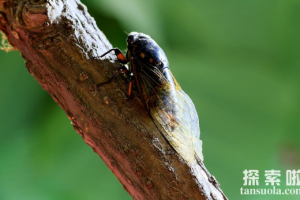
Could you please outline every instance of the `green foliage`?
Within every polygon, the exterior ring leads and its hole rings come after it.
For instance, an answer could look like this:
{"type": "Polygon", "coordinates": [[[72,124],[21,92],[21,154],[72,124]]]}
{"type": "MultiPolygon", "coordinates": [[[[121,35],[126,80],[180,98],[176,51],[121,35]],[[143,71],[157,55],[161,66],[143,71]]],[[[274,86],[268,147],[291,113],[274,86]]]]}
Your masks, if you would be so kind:
{"type": "Polygon", "coordinates": [[[0,50],[2,50],[8,52],[14,50],[14,47],[10,45],[10,44],[7,39],[5,35],[1,30],[0,32],[0,39],[1,37],[0,44],[0,50]]]}
{"type": "MultiPolygon", "coordinates": [[[[281,188],[285,190],[285,169],[299,169],[300,114],[299,71],[300,60],[298,55],[300,51],[299,38],[300,33],[299,18],[300,1],[291,0],[260,0],[246,1],[230,0],[198,1],[194,0],[180,1],[144,1],[132,0],[88,1],[84,1],[100,28],[114,46],[126,50],[125,32],[138,31],[150,35],[164,50],[169,60],[171,69],[178,82],[194,102],[199,115],[204,152],[205,163],[210,172],[216,176],[224,192],[231,199],[284,199],[280,196],[240,196],[240,189],[243,185],[243,169],[260,169],[260,188],[264,188],[264,170],[281,169],[281,188]]],[[[18,52],[5,53],[1,50],[0,97],[0,199],[112,199],[131,199],[116,179],[89,146],[85,145],[80,136],[76,134],[66,116],[50,97],[26,71],[24,62],[18,52]]],[[[300,199],[296,194],[283,197],[288,200],[300,199]]]]}

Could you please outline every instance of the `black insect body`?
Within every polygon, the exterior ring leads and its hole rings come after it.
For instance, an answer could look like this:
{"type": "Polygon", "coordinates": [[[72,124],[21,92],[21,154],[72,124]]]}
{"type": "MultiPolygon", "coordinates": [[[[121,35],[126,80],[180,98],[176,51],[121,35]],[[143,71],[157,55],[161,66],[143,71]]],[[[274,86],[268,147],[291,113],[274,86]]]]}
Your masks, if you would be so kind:
{"type": "Polygon", "coordinates": [[[193,103],[189,97],[181,88],[170,71],[168,61],[164,52],[151,37],[143,33],[131,32],[127,38],[127,49],[126,58],[119,49],[115,48],[110,50],[101,56],[101,57],[112,51],[114,51],[120,63],[123,64],[113,75],[110,80],[104,83],[112,81],[119,71],[122,70],[126,71],[128,69],[123,65],[129,62],[129,70],[128,74],[132,74],[133,78],[130,83],[128,95],[130,95],[133,82],[134,81],[143,100],[157,127],[171,145],[185,161],[191,164],[196,162],[196,160],[203,161],[202,148],[202,143],[200,139],[200,131],[198,117],[196,110],[193,103]]]}

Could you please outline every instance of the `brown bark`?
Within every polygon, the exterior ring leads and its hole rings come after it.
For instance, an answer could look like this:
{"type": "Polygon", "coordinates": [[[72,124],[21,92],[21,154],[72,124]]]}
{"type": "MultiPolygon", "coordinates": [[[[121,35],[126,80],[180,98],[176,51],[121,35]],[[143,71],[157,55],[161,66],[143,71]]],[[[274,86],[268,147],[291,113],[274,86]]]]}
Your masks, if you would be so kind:
{"type": "Polygon", "coordinates": [[[98,56],[112,47],[101,31],[99,31],[94,20],[87,12],[86,7],[77,0],[0,0],[0,28],[5,34],[12,45],[21,52],[29,72],[64,110],[71,121],[76,131],[81,135],[83,139],[104,161],[134,199],[222,199],[226,199],[219,188],[217,183],[203,170],[203,166],[197,165],[192,167],[187,165],[170,146],[157,129],[140,100],[138,94],[134,92],[135,99],[124,101],[128,83],[125,77],[118,77],[116,81],[95,90],[93,85],[107,80],[108,78],[118,66],[113,56],[102,60],[91,60],[92,57],[98,56]]]}

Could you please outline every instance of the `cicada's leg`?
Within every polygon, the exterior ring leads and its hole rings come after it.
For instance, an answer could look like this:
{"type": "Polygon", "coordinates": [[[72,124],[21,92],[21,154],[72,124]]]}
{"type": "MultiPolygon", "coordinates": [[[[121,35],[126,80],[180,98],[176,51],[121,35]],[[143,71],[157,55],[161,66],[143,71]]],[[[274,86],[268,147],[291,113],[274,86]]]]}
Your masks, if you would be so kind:
{"type": "MultiPolygon", "coordinates": [[[[128,91],[128,95],[130,98],[132,90],[132,86],[134,81],[132,74],[130,74],[129,70],[124,66],[128,61],[126,59],[124,55],[121,51],[121,50],[117,48],[113,48],[108,51],[100,56],[101,57],[102,57],[113,51],[114,51],[115,54],[118,60],[118,61],[121,65],[114,73],[110,78],[108,81],[100,83],[95,87],[100,87],[101,85],[106,84],[112,82],[119,72],[121,71],[126,74],[129,75],[130,79],[129,87],[128,91]]],[[[92,58],[95,59],[96,59],[96,57],[92,58]]]]}
{"type": "Polygon", "coordinates": [[[110,83],[114,80],[114,79],[119,73],[121,71],[126,74],[128,74],[128,71],[126,67],[122,65],[122,66],[119,67],[113,74],[109,79],[109,80],[96,85],[97,88],[105,84],[110,83]]]}
{"type": "MultiPolygon", "coordinates": [[[[121,51],[121,50],[117,48],[112,48],[114,49],[111,49],[100,56],[101,57],[102,57],[113,51],[114,51],[114,52],[117,57],[118,61],[121,65],[113,74],[108,81],[104,82],[101,83],[96,85],[96,87],[100,87],[101,85],[109,83],[113,81],[114,79],[119,73],[121,70],[124,73],[128,74],[128,72],[127,68],[123,65],[127,63],[127,61],[124,55],[121,51]]],[[[91,59],[95,59],[99,57],[94,57],[91,59]]]]}
{"type": "Polygon", "coordinates": [[[114,49],[111,49],[100,56],[96,57],[93,57],[92,60],[97,59],[104,56],[113,51],[114,51],[115,55],[116,55],[119,62],[119,63],[124,64],[128,63],[127,62],[127,61],[124,55],[121,51],[121,50],[117,48],[112,48],[114,49]]]}
{"type": "Polygon", "coordinates": [[[130,81],[128,91],[128,96],[131,97],[132,89],[133,83],[134,85],[134,79],[132,74],[130,74],[130,81]]]}

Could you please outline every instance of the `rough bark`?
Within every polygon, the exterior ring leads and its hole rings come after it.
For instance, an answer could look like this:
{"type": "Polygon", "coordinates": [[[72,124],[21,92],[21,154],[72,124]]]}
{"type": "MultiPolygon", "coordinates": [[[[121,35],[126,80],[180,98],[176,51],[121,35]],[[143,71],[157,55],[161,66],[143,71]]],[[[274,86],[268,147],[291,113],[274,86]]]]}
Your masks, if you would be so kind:
{"type": "Polygon", "coordinates": [[[216,199],[220,200],[226,198],[219,188],[217,183],[200,165],[190,166],[186,164],[170,146],[157,129],[155,125],[140,100],[138,94],[134,92],[135,99],[124,101],[128,83],[126,77],[119,77],[112,83],[95,90],[93,85],[107,80],[108,78],[118,66],[114,57],[107,57],[102,60],[91,60],[92,57],[98,56],[112,47],[101,31],[99,31],[94,20],[88,13],[86,7],[76,0],[0,0],[0,30],[5,33],[10,43],[19,51],[26,62],[26,66],[29,72],[64,110],[71,121],[76,131],[81,135],[83,139],[104,161],[120,181],[124,187],[134,199],[216,199]]]}

